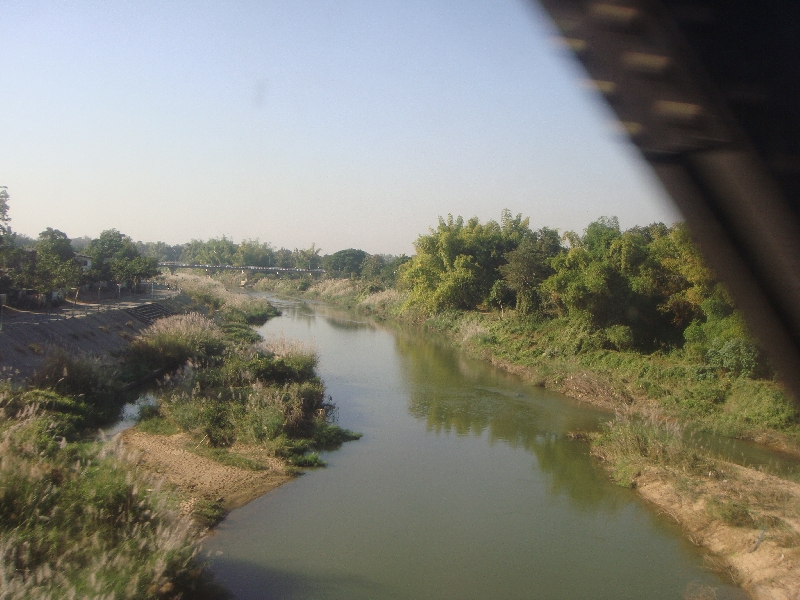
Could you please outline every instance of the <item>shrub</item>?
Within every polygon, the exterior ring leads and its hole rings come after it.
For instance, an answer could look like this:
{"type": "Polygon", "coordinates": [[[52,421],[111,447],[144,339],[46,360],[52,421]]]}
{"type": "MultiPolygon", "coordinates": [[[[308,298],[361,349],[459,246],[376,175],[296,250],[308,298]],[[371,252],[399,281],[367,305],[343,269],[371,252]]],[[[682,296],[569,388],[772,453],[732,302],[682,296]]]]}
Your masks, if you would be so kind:
{"type": "Polygon", "coordinates": [[[220,355],[225,348],[225,335],[213,322],[197,313],[190,313],[186,315],[175,315],[158,320],[144,331],[131,343],[126,352],[126,363],[136,376],[143,376],[155,370],[174,370],[190,360],[203,362],[220,355]]]}
{"type": "Polygon", "coordinates": [[[626,488],[635,484],[634,480],[641,468],[649,463],[669,467],[683,467],[695,470],[704,468],[706,461],[693,450],[684,444],[682,427],[674,423],[659,422],[653,418],[646,419],[619,417],[605,425],[593,444],[592,453],[611,464],[614,479],[626,488]]]}

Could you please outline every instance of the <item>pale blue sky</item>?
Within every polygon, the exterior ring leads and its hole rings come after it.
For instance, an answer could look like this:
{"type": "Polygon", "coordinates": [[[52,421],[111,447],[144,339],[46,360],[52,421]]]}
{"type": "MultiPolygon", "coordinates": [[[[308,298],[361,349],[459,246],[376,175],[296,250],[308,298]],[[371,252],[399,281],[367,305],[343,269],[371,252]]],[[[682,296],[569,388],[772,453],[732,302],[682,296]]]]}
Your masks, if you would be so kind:
{"type": "Polygon", "coordinates": [[[582,72],[554,43],[550,24],[539,7],[518,0],[404,1],[169,2],[0,1],[0,184],[9,186],[13,229],[32,236],[51,225],[75,237],[114,227],[138,240],[176,242],[227,235],[235,240],[258,238],[278,246],[308,247],[313,241],[327,253],[352,246],[372,252],[411,253],[413,240],[448,213],[498,219],[503,208],[530,216],[532,225],[581,230],[599,215],[617,215],[623,227],[679,219],[649,170],[629,144],[615,135],[606,107],[581,87],[582,72]]]}

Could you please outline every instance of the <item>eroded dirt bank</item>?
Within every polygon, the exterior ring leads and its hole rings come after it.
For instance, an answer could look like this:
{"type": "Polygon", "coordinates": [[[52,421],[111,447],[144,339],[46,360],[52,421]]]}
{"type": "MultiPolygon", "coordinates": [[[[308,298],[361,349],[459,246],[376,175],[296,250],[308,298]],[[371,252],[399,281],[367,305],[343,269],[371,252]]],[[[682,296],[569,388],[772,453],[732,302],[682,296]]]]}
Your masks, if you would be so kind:
{"type": "Polygon", "coordinates": [[[763,473],[728,463],[722,472],[713,473],[706,479],[695,478],[678,484],[675,477],[659,468],[646,469],[635,481],[639,494],[655,507],[675,520],[681,525],[692,542],[710,551],[710,567],[727,571],[735,582],[746,590],[756,600],[795,600],[800,598],[800,485],[763,473]],[[746,505],[759,507],[761,527],[734,526],[714,516],[713,498],[724,498],[730,502],[727,511],[746,505]]]}

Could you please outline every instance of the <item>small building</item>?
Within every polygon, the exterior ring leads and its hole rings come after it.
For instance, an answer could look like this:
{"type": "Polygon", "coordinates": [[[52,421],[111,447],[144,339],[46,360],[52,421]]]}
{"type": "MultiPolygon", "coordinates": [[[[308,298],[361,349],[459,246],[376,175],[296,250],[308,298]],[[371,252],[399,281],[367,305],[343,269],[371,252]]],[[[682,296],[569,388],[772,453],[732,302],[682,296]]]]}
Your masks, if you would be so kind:
{"type": "Polygon", "coordinates": [[[86,272],[90,270],[92,266],[92,257],[86,254],[76,253],[74,259],[76,263],[78,263],[82,270],[82,271],[86,272]]]}

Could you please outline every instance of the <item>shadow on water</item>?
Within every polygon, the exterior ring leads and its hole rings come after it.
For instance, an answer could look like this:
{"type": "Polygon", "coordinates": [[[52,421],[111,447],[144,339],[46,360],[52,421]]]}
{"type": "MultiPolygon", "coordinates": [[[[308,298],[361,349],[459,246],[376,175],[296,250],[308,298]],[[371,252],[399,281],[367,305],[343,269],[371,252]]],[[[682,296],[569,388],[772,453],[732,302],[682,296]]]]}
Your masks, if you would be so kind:
{"type": "Polygon", "coordinates": [[[218,574],[215,578],[238,600],[283,600],[290,598],[294,600],[315,599],[324,597],[345,598],[392,598],[405,596],[375,582],[355,575],[322,574],[312,574],[295,570],[275,568],[243,561],[230,560],[221,556],[214,558],[215,570],[218,574]]]}
{"type": "Polygon", "coordinates": [[[351,319],[338,316],[326,315],[325,319],[328,324],[335,329],[346,331],[375,330],[375,326],[370,322],[351,319]]]}

